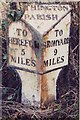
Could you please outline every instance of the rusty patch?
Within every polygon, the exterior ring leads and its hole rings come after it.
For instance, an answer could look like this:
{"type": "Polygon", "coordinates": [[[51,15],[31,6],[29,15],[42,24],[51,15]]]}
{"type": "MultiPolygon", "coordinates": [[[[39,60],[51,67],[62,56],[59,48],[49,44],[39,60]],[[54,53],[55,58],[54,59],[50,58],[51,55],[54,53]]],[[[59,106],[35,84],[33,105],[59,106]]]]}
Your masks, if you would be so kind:
{"type": "MultiPolygon", "coordinates": [[[[48,83],[47,83],[47,78],[46,75],[44,74],[41,76],[41,108],[43,109],[43,108],[46,108],[46,104],[45,103],[48,101],[48,83]]],[[[46,67],[44,67],[44,57],[46,55],[46,53],[47,52],[45,48],[43,53],[43,52],[41,57],[42,57],[42,64],[41,64],[41,68],[43,73],[46,70],[46,67]],[[45,54],[44,53],[45,53],[45,54]]],[[[48,39],[48,35],[45,36],[43,37],[44,42],[46,40],[48,39]]]]}
{"type": "Polygon", "coordinates": [[[47,107],[45,105],[45,104],[48,100],[48,87],[46,75],[42,75],[41,78],[41,108],[47,107]]]}
{"type": "MultiPolygon", "coordinates": [[[[48,32],[48,34],[43,36],[43,40],[46,41],[48,40],[49,34],[48,32]]],[[[47,52],[48,49],[44,48],[44,56],[46,56],[47,52]]]]}

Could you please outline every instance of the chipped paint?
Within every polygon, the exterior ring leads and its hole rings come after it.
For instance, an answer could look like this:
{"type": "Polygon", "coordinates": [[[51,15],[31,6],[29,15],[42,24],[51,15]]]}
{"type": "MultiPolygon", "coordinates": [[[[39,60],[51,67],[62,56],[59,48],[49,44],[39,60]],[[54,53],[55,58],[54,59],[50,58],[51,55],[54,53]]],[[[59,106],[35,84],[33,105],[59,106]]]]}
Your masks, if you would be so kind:
{"type": "MultiPolygon", "coordinates": [[[[29,4],[29,9],[27,8],[21,20],[13,22],[9,25],[9,38],[8,36],[9,44],[9,60],[8,65],[9,65],[17,69],[22,81],[22,102],[26,104],[29,103],[38,107],[45,108],[49,103],[53,102],[56,98],[56,81],[60,71],[62,67],[68,64],[69,44],[69,40],[70,20],[70,11],[71,9],[69,5],[64,5],[65,7],[65,11],[63,8],[60,12],[60,10],[55,11],[47,10],[39,8],[35,8],[33,11],[30,5],[34,5],[33,4],[29,4]],[[46,18],[46,14],[50,15],[50,20],[45,19],[46,18]],[[53,17],[53,13],[57,15],[57,17],[53,17]],[[39,18],[35,19],[37,13],[39,18]],[[41,19],[41,13],[44,19],[44,20],[41,19]],[[56,18],[55,20],[52,18],[56,18]],[[66,32],[66,28],[67,26],[67,30],[66,32]],[[35,10],[35,9],[39,9],[37,10],[35,10]],[[62,10],[62,15],[61,13],[62,10]],[[27,13],[27,18],[26,16],[27,13]],[[62,24],[65,23],[64,25],[62,24]],[[54,70],[57,69],[59,70],[54,70]]],[[[46,6],[50,8],[50,4],[43,4],[44,8],[46,6]]],[[[59,6],[58,4],[57,4],[51,4],[51,6],[57,6],[57,10],[59,6]]],[[[38,7],[38,4],[34,3],[35,7],[38,7]]]]}

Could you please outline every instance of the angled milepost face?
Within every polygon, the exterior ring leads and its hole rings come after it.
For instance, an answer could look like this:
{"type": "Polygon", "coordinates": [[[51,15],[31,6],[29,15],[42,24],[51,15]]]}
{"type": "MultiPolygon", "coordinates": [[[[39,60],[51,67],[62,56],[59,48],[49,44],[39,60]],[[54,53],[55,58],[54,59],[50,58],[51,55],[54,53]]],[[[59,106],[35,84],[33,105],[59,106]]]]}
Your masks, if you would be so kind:
{"type": "Polygon", "coordinates": [[[38,31],[43,35],[48,29],[51,29],[49,28],[53,25],[63,16],[71,9],[69,5],[54,4],[48,4],[50,3],[45,4],[45,3],[42,4],[38,3],[34,3],[30,4],[26,3],[26,9],[24,15],[23,14],[23,19],[30,24],[38,31]]]}
{"type": "Polygon", "coordinates": [[[46,67],[46,71],[52,70],[58,68],[62,67],[66,65],[68,65],[68,61],[69,49],[69,42],[70,26],[70,14],[68,14],[60,23],[56,25],[54,29],[51,30],[48,34],[44,36],[44,42],[45,40],[44,45],[44,66],[46,67]]]}
{"type": "Polygon", "coordinates": [[[30,3],[32,4],[25,3],[26,5],[25,12],[23,16],[20,21],[14,22],[9,26],[9,65],[26,70],[27,70],[31,72],[42,73],[42,74],[47,72],[64,66],[68,64],[69,45],[69,41],[70,25],[70,13],[68,13],[70,10],[71,9],[69,5],[50,4],[46,4],[30,3]],[[54,29],[52,26],[54,26],[55,25],[54,29]],[[60,19],[63,18],[62,20],[60,19]],[[59,20],[59,24],[58,22],[59,20]]]}
{"type": "Polygon", "coordinates": [[[34,49],[34,43],[32,42],[34,37],[30,28],[30,26],[26,25],[25,22],[21,21],[17,21],[19,22],[13,22],[9,27],[9,39],[8,37],[9,45],[9,65],[14,66],[12,67],[17,67],[30,70],[34,70],[35,72],[36,68],[36,57],[34,49]]]}

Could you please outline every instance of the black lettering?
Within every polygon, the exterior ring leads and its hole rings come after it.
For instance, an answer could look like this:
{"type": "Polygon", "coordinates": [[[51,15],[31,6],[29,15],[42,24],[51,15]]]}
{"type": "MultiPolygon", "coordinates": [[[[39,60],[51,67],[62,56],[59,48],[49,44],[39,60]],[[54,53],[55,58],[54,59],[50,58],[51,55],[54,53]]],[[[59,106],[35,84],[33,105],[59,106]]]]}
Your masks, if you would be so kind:
{"type": "Polygon", "coordinates": [[[37,19],[40,20],[41,20],[41,15],[39,14],[37,14],[37,19]]]}
{"type": "Polygon", "coordinates": [[[57,57],[57,64],[60,63],[60,57],[57,57]]]}
{"type": "Polygon", "coordinates": [[[28,36],[27,35],[27,31],[26,30],[22,30],[24,31],[22,32],[24,37],[28,36]]]}
{"type": "Polygon", "coordinates": [[[16,38],[12,38],[12,44],[15,44],[16,46],[16,38]]]}
{"type": "Polygon", "coordinates": [[[26,65],[29,66],[30,66],[30,59],[26,59],[26,65]]]}
{"type": "Polygon", "coordinates": [[[55,65],[56,63],[54,57],[52,60],[52,65],[55,65]]]}
{"type": "Polygon", "coordinates": [[[12,56],[11,57],[11,62],[15,62],[16,64],[16,57],[12,56]]]}
{"type": "Polygon", "coordinates": [[[56,38],[58,36],[62,36],[63,34],[63,30],[55,30],[56,34],[56,38]]]}
{"type": "Polygon", "coordinates": [[[63,10],[66,11],[67,10],[68,12],[68,6],[63,6],[63,10]]]}
{"type": "Polygon", "coordinates": [[[56,36],[57,38],[59,30],[55,30],[56,36]]]}
{"type": "Polygon", "coordinates": [[[47,41],[47,48],[50,47],[50,41],[47,41]]]}
{"type": "Polygon", "coordinates": [[[41,15],[41,20],[45,20],[45,15],[43,15],[45,14],[41,15]]]}
{"type": "Polygon", "coordinates": [[[46,17],[47,19],[45,20],[51,20],[51,16],[50,15],[46,15],[46,17]]]}
{"type": "Polygon", "coordinates": [[[28,41],[29,40],[25,40],[25,45],[27,48],[28,41]]]}
{"type": "Polygon", "coordinates": [[[61,57],[62,62],[64,62],[64,56],[61,57]]]}
{"type": "MultiPolygon", "coordinates": [[[[16,38],[15,37],[16,43],[14,44],[19,45],[20,45],[20,39],[16,38]]],[[[14,39],[14,38],[13,37],[13,39],[14,39]]]]}
{"type": "Polygon", "coordinates": [[[44,60],[44,65],[47,66],[48,66],[48,60],[46,60],[45,62],[44,60]]]}
{"type": "Polygon", "coordinates": [[[49,67],[51,64],[52,60],[50,58],[49,63],[49,67]]]}
{"type": "Polygon", "coordinates": [[[35,67],[36,65],[36,61],[35,60],[31,60],[31,66],[35,67]]]}
{"type": "Polygon", "coordinates": [[[64,62],[64,56],[60,57],[57,57],[57,64],[64,62]]]}
{"type": "Polygon", "coordinates": [[[59,11],[62,11],[62,6],[59,5],[58,8],[59,11]]]}
{"type": "Polygon", "coordinates": [[[23,58],[21,58],[21,64],[25,65],[23,58]]]}
{"type": "Polygon", "coordinates": [[[56,46],[60,46],[60,41],[58,40],[56,40],[56,46]]]}
{"type": "Polygon", "coordinates": [[[51,47],[56,46],[56,41],[55,40],[53,41],[52,39],[51,43],[51,47]]]}
{"type": "Polygon", "coordinates": [[[16,31],[18,34],[18,36],[22,35],[20,34],[21,32],[19,31],[23,31],[19,28],[17,28],[16,31]]]}
{"type": "MultiPolygon", "coordinates": [[[[45,10],[46,11],[46,10],[52,10],[52,11],[63,11],[63,10],[65,11],[68,10],[68,6],[62,6],[62,5],[57,6],[57,5],[55,6],[55,5],[38,5],[38,4],[36,5],[35,4],[31,4],[31,5],[26,5],[26,10],[32,10],[32,11],[35,11],[35,10],[45,10]]],[[[32,2],[32,0],[28,0],[30,2],[31,1],[32,2]]],[[[34,0],[36,2],[37,0],[34,0]]],[[[51,2],[51,0],[48,1],[51,2]]],[[[39,1],[39,0],[38,0],[39,1]]]]}
{"type": "Polygon", "coordinates": [[[30,19],[30,15],[26,14],[24,16],[25,19],[30,19]]]}
{"type": "Polygon", "coordinates": [[[22,49],[21,51],[21,55],[25,55],[25,49],[22,49]]]}
{"type": "Polygon", "coordinates": [[[57,6],[52,6],[53,10],[56,11],[57,6]]]}
{"type": "Polygon", "coordinates": [[[54,55],[57,55],[57,49],[54,49],[54,55]]]}
{"type": "Polygon", "coordinates": [[[28,10],[29,5],[27,3],[26,6],[26,10],[28,10]]]}
{"type": "Polygon", "coordinates": [[[44,42],[43,45],[44,48],[46,48],[46,42],[44,42]]]}
{"type": "Polygon", "coordinates": [[[68,44],[69,42],[69,38],[64,38],[64,44],[68,44]]]}
{"type": "Polygon", "coordinates": [[[64,43],[63,44],[63,39],[60,39],[61,44],[63,45],[64,43]]]}
{"type": "Polygon", "coordinates": [[[20,44],[18,44],[24,46],[24,41],[25,40],[21,39],[20,44]]]}
{"type": "Polygon", "coordinates": [[[33,18],[35,21],[36,17],[35,19],[34,15],[25,14],[24,18],[25,16],[25,20],[26,19],[32,20],[33,18]]]}
{"type": "Polygon", "coordinates": [[[63,30],[60,30],[59,33],[60,36],[64,35],[63,34],[63,30]]]}
{"type": "Polygon", "coordinates": [[[52,15],[52,20],[58,20],[58,15],[52,15]]]}
{"type": "Polygon", "coordinates": [[[32,47],[32,41],[27,41],[29,42],[29,46],[32,47]]]}
{"type": "Polygon", "coordinates": [[[31,10],[36,10],[36,5],[32,4],[31,6],[31,10]]]}
{"type": "Polygon", "coordinates": [[[36,19],[33,14],[32,16],[31,14],[30,20],[34,19],[35,20],[36,19]]]}

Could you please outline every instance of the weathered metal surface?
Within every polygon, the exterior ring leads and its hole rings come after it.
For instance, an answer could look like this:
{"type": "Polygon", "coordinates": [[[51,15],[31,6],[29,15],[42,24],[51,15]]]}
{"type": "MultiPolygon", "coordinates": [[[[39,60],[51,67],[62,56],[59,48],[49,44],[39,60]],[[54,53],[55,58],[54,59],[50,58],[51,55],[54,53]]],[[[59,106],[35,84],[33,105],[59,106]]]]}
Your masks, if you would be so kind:
{"type": "Polygon", "coordinates": [[[8,65],[9,65],[19,70],[17,70],[21,78],[22,82],[22,102],[27,103],[29,103],[35,105],[39,107],[40,105],[43,106],[51,102],[56,99],[56,84],[57,76],[58,76],[61,69],[60,68],[68,64],[69,45],[69,41],[70,21],[70,11],[71,9],[69,5],[48,4],[41,4],[33,3],[29,4],[25,3],[26,5],[25,12],[21,20],[14,22],[9,25],[9,35],[8,39],[9,43],[9,60],[8,65]],[[59,70],[54,70],[57,69],[59,70]]]}

